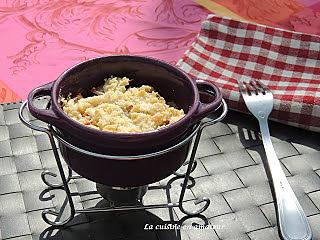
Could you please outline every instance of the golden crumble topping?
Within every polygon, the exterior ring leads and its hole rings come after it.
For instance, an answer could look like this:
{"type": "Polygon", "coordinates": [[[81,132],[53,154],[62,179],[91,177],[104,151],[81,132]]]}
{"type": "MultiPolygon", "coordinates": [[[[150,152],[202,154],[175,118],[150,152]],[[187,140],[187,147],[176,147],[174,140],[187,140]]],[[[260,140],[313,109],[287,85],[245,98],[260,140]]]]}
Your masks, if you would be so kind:
{"type": "Polygon", "coordinates": [[[98,89],[94,88],[91,90],[96,96],[83,98],[80,94],[73,98],[61,98],[63,111],[69,116],[80,123],[93,128],[105,131],[118,132],[124,133],[145,132],[152,131],[173,123],[179,120],[185,115],[183,110],[179,110],[167,104],[164,98],[159,95],[151,86],[143,85],[140,87],[129,87],[129,78],[111,77],[105,80],[105,84],[98,89]]]}

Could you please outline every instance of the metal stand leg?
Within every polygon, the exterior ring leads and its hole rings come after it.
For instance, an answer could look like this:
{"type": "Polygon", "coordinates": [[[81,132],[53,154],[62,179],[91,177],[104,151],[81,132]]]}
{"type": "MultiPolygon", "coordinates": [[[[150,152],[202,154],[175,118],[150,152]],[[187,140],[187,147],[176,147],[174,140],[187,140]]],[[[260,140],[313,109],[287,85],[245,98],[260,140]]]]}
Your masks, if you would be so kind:
{"type": "MultiPolygon", "coordinates": [[[[197,161],[194,161],[190,172],[191,173],[196,169],[197,165],[197,161]]],[[[186,174],[186,172],[184,173],[175,172],[174,175],[176,175],[178,177],[184,177],[186,174]]],[[[182,166],[188,166],[190,161],[186,161],[182,166]]]]}
{"type": "MultiPolygon", "coordinates": [[[[48,186],[54,189],[56,188],[60,188],[63,187],[63,183],[56,184],[52,183],[46,179],[46,175],[47,176],[55,177],[55,179],[58,175],[50,171],[46,170],[44,170],[41,174],[42,181],[48,186]]],[[[68,175],[66,179],[67,183],[69,183],[72,178],[72,171],[69,166],[68,169],[68,175]]]]}
{"type": "MultiPolygon", "coordinates": [[[[62,182],[57,184],[51,183],[50,182],[47,178],[47,176],[50,176],[55,178],[59,176],[57,174],[47,170],[44,170],[41,174],[41,178],[44,183],[49,187],[53,189],[63,188],[63,184],[62,182]]],[[[72,170],[68,165],[68,175],[66,179],[68,183],[73,179],[79,179],[83,177],[76,175],[77,176],[73,176],[72,170]]]]}
{"type": "MultiPolygon", "coordinates": [[[[49,220],[47,216],[49,215],[53,215],[57,217],[61,215],[61,212],[59,212],[49,209],[43,211],[42,213],[42,217],[44,221],[50,225],[55,226],[62,226],[66,224],[71,221],[74,217],[76,212],[70,190],[68,184],[71,175],[69,170],[69,174],[68,179],[66,177],[62,166],[57,148],[52,133],[48,132],[47,132],[54,154],[58,168],[60,176],[61,176],[63,188],[66,193],[70,208],[70,215],[66,220],[62,221],[53,221],[49,220]]],[[[56,188],[55,186],[59,186],[50,184],[56,188]]]]}
{"type": "Polygon", "coordinates": [[[185,209],[183,205],[183,201],[186,190],[188,186],[188,182],[190,177],[191,172],[194,170],[193,168],[195,161],[195,157],[197,149],[199,143],[203,128],[200,128],[196,136],[193,148],[191,154],[187,170],[184,176],[184,181],[182,186],[180,195],[179,200],[179,209],[185,214],[189,216],[193,216],[198,215],[205,211],[208,207],[210,204],[210,199],[205,197],[205,198],[195,200],[194,204],[197,205],[204,202],[206,204],[199,209],[195,211],[191,212],[185,209]]]}

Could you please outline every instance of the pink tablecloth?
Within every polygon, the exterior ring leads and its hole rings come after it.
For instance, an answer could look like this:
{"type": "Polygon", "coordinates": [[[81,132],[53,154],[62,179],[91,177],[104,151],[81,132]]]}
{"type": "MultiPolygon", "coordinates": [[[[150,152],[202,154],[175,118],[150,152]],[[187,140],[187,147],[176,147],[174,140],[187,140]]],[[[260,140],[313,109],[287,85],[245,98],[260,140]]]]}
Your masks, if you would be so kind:
{"type": "Polygon", "coordinates": [[[30,90],[37,86],[41,85],[56,79],[59,74],[67,68],[81,61],[98,56],[113,54],[134,54],[152,56],[174,63],[180,58],[193,41],[199,31],[201,22],[206,18],[208,11],[190,0],[79,0],[0,0],[0,102],[8,102],[25,98],[30,90]]]}

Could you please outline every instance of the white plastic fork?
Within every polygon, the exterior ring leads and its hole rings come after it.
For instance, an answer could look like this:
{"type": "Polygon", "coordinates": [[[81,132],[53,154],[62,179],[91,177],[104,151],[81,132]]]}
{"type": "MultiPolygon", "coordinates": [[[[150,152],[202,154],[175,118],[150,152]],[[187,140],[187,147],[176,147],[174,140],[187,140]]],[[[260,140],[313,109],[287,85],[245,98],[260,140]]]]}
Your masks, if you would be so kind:
{"type": "Polygon", "coordinates": [[[273,96],[270,90],[260,82],[253,80],[247,83],[238,82],[240,91],[247,107],[252,114],[256,117],[259,123],[263,143],[267,158],[264,164],[269,180],[275,203],[279,234],[282,239],[287,240],[307,240],[312,239],[312,232],[308,220],[290,185],[287,180],[273,147],[270,136],[268,124],[268,118],[273,108],[273,96]]]}

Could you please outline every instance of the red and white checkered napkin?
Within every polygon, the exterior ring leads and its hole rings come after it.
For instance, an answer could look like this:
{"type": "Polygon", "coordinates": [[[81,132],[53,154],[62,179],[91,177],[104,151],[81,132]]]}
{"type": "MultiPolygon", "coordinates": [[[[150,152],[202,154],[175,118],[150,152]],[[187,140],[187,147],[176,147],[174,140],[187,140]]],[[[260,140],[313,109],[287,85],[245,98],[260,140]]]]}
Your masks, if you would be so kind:
{"type": "Polygon", "coordinates": [[[229,108],[241,111],[247,111],[243,101],[240,97],[237,80],[246,81],[256,79],[267,85],[274,95],[274,109],[270,118],[280,122],[314,131],[320,131],[320,36],[308,35],[230,19],[209,14],[208,19],[203,22],[201,30],[197,38],[191,47],[177,64],[184,71],[200,79],[212,81],[222,90],[224,98],[228,101],[229,108]]]}

